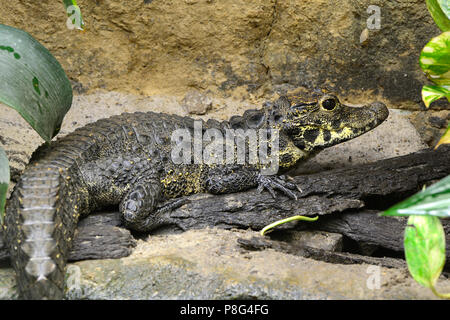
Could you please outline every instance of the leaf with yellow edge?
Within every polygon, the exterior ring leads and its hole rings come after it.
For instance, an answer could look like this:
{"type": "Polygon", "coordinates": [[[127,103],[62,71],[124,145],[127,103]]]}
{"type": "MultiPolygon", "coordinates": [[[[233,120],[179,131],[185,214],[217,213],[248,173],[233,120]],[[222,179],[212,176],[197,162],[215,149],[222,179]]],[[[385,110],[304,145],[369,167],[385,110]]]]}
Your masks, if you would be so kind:
{"type": "Polygon", "coordinates": [[[435,22],[442,31],[450,31],[450,10],[448,2],[448,0],[426,0],[427,7],[429,11],[435,22]]]}
{"type": "Polygon", "coordinates": [[[436,84],[442,86],[450,86],[450,31],[447,31],[431,39],[422,50],[419,59],[419,64],[421,68],[426,74],[429,79],[436,84]]]}
{"type": "Polygon", "coordinates": [[[439,293],[434,286],[441,273],[445,263],[445,233],[439,218],[431,216],[423,216],[411,215],[408,220],[404,236],[404,244],[405,256],[409,272],[416,281],[420,284],[431,289],[434,294],[441,298],[450,299],[450,293],[439,293]]]}
{"type": "Polygon", "coordinates": [[[440,145],[445,144],[450,144],[450,124],[449,124],[446,130],[446,131],[439,141],[435,147],[435,149],[439,147],[440,145]]]}
{"type": "Polygon", "coordinates": [[[422,99],[424,103],[427,108],[429,107],[431,103],[441,98],[446,97],[450,102],[450,91],[449,87],[445,86],[428,85],[424,85],[422,89],[422,99]]]}

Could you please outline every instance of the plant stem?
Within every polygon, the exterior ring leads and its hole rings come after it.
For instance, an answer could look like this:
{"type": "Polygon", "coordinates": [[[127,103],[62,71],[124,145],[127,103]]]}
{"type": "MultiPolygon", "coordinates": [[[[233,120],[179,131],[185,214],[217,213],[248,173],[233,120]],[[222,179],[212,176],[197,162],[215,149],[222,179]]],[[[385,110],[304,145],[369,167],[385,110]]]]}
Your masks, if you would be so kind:
{"type": "Polygon", "coordinates": [[[260,233],[263,236],[269,230],[275,227],[285,223],[297,220],[310,221],[316,221],[318,218],[318,216],[317,216],[313,218],[297,215],[291,217],[280,220],[277,221],[268,225],[261,230],[260,233]]]}
{"type": "Polygon", "coordinates": [[[431,286],[430,288],[433,293],[438,297],[444,299],[450,299],[450,293],[441,293],[437,292],[434,286],[431,286]]]}

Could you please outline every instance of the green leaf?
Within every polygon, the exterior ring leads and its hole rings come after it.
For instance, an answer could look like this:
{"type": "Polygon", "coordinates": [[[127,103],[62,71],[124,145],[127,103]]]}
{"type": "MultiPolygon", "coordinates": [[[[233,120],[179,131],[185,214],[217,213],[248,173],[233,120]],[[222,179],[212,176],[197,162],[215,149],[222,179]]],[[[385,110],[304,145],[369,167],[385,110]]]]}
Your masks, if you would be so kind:
{"type": "Polygon", "coordinates": [[[450,144],[450,124],[449,124],[444,134],[439,141],[435,147],[436,150],[440,145],[445,144],[450,144]]]}
{"type": "Polygon", "coordinates": [[[438,182],[390,208],[381,214],[385,216],[396,216],[419,215],[427,215],[441,217],[450,217],[450,175],[449,175],[438,182]]]}
{"type": "Polygon", "coordinates": [[[426,0],[426,2],[428,9],[436,24],[443,32],[448,31],[450,31],[450,11],[449,7],[448,0],[426,0]]]}
{"type": "Polygon", "coordinates": [[[17,110],[22,116],[38,133],[44,140],[49,141],[59,132],[63,118],[71,106],[72,102],[72,90],[71,85],[64,71],[59,63],[46,48],[24,31],[15,28],[0,24],[0,101],[17,110]]]}
{"type": "Polygon", "coordinates": [[[68,16],[67,25],[68,28],[72,30],[73,29],[84,30],[85,26],[82,16],[81,11],[75,0],[63,0],[63,2],[66,12],[68,16]]]}
{"type": "Polygon", "coordinates": [[[414,279],[423,286],[433,288],[443,268],[445,261],[445,234],[439,218],[428,216],[419,216],[411,215],[408,220],[408,224],[405,230],[404,243],[405,256],[409,271],[414,279]]]}
{"type": "Polygon", "coordinates": [[[8,159],[4,150],[0,147],[0,224],[4,223],[3,222],[4,212],[6,200],[6,196],[10,179],[10,175],[9,164],[8,159]]]}
{"type": "Polygon", "coordinates": [[[450,86],[450,31],[447,31],[436,37],[432,38],[422,50],[419,60],[420,66],[430,80],[439,85],[444,86],[450,86]]]}
{"type": "Polygon", "coordinates": [[[448,0],[438,0],[438,2],[444,14],[446,15],[447,19],[450,19],[450,6],[448,0]]]}
{"type": "Polygon", "coordinates": [[[431,103],[441,98],[446,97],[450,102],[450,87],[444,86],[429,85],[425,85],[422,89],[422,99],[424,103],[427,108],[429,107],[431,103]]]}

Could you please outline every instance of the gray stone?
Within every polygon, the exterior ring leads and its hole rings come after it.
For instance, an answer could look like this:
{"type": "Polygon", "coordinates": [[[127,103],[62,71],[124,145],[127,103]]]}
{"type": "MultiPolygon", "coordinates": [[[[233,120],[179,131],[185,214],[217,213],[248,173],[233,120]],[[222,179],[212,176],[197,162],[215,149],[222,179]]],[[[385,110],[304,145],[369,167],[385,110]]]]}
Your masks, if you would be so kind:
{"type": "Polygon", "coordinates": [[[185,111],[190,114],[203,115],[207,113],[210,108],[211,110],[212,104],[212,99],[200,92],[195,90],[190,90],[192,91],[188,91],[182,101],[182,106],[185,111]]]}
{"type": "Polygon", "coordinates": [[[283,233],[288,233],[282,236],[288,238],[290,243],[300,246],[306,246],[324,250],[329,251],[338,252],[342,252],[343,241],[343,237],[341,234],[329,232],[321,231],[314,231],[316,230],[308,231],[307,230],[301,231],[297,231],[283,231],[283,233]]]}

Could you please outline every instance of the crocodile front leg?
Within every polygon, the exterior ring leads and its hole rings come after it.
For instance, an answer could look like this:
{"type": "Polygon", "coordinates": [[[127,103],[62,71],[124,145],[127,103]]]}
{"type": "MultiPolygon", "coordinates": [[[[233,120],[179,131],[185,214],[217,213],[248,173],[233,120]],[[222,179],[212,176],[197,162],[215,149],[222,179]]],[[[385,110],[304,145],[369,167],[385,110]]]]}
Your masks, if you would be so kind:
{"type": "Polygon", "coordinates": [[[161,199],[161,185],[158,179],[143,179],[130,187],[130,191],[124,197],[119,206],[119,210],[122,216],[123,221],[126,227],[138,231],[147,231],[154,223],[152,218],[152,214],[155,210],[158,203],[161,199]]]}
{"type": "Polygon", "coordinates": [[[210,168],[208,176],[205,181],[205,188],[207,192],[214,194],[233,193],[243,191],[257,187],[259,192],[262,192],[266,188],[275,199],[276,195],[274,189],[278,190],[287,196],[293,199],[297,199],[296,194],[290,190],[298,190],[298,188],[295,184],[288,182],[284,176],[279,177],[275,175],[270,176],[261,174],[258,170],[241,166],[236,166],[232,167],[222,167],[211,169],[210,168]]]}

